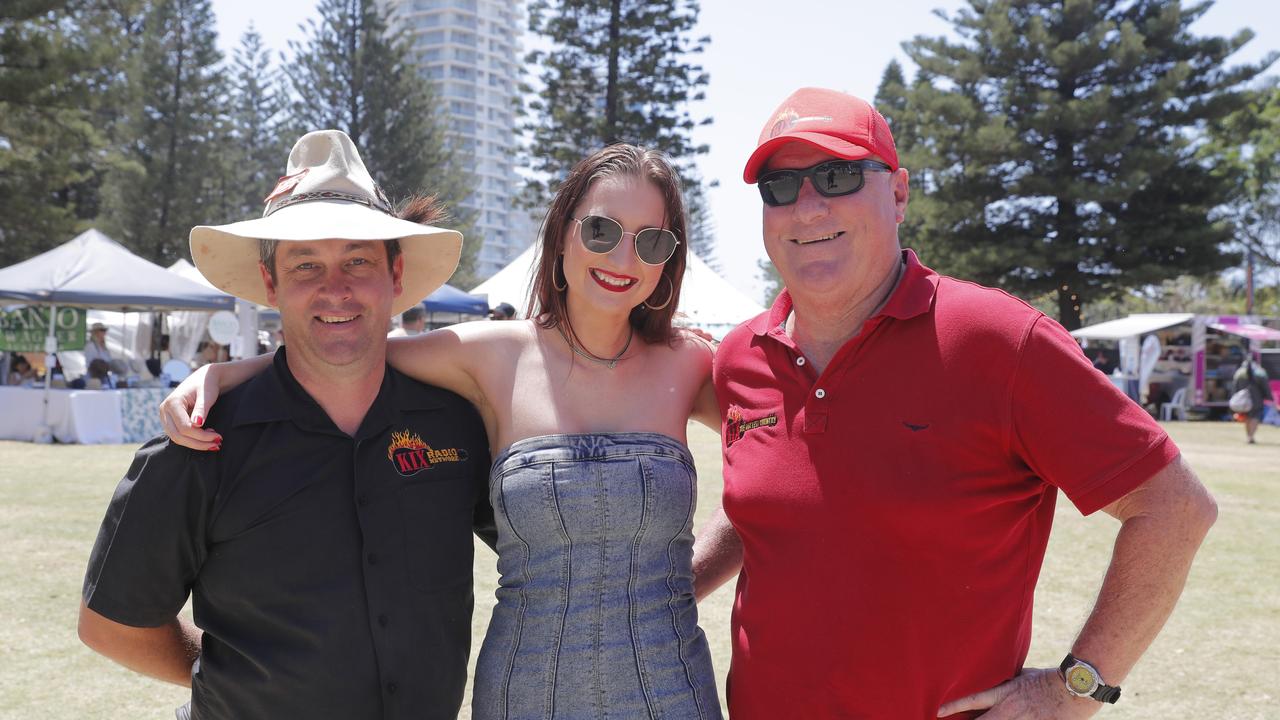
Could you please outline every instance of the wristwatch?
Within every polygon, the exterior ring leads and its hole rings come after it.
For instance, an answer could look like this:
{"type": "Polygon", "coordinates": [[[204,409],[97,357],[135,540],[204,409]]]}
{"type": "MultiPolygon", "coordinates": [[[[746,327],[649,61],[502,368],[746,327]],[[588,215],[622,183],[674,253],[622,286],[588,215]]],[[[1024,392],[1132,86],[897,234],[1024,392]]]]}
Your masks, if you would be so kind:
{"type": "Polygon", "coordinates": [[[1089,697],[1098,701],[1113,704],[1120,698],[1121,688],[1117,686],[1109,686],[1105,684],[1099,672],[1090,664],[1073,656],[1069,653],[1060,665],[1059,670],[1063,677],[1067,689],[1071,694],[1081,697],[1089,697]]]}

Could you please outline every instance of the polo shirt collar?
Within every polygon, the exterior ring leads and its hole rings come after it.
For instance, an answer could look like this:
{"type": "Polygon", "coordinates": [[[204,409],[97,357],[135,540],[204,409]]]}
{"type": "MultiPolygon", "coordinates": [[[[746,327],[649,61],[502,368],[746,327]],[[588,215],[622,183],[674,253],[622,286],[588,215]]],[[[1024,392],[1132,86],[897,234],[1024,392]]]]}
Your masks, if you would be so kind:
{"type": "MultiPolygon", "coordinates": [[[[288,366],[286,346],[281,346],[276,353],[271,367],[250,380],[244,390],[245,395],[237,409],[233,424],[237,426],[290,420],[303,429],[346,437],[336,426],[321,407],[299,383],[288,366]]],[[[387,364],[380,389],[357,431],[356,438],[369,437],[400,421],[404,411],[439,409],[445,406],[435,390],[399,373],[387,364]]]]}
{"type": "MultiPolygon", "coordinates": [[[[885,305],[873,319],[881,317],[891,317],[897,319],[907,319],[923,314],[931,308],[936,291],[939,277],[935,271],[921,264],[913,250],[904,248],[901,252],[905,268],[901,279],[885,305]]],[[[793,303],[788,290],[784,289],[776,299],[769,311],[758,316],[746,323],[756,336],[766,335],[782,326],[792,311],[793,303]]]]}

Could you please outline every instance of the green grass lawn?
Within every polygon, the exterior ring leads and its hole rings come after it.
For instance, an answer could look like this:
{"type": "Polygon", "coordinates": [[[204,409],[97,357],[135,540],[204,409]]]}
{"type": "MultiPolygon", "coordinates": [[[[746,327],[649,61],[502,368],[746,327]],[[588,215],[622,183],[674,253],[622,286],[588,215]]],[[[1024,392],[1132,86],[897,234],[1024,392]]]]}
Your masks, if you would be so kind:
{"type": "MultiPolygon", "coordinates": [[[[1098,715],[1107,718],[1224,718],[1242,720],[1280,718],[1280,688],[1275,679],[1280,652],[1280,428],[1262,427],[1257,446],[1245,446],[1239,424],[1174,422],[1166,427],[1219,502],[1220,517],[1197,561],[1183,599],[1163,633],[1125,683],[1125,699],[1098,715]]],[[[118,667],[83,647],[76,637],[75,620],[85,562],[112,490],[129,463],[134,447],[41,446],[0,441],[0,609],[0,718],[166,718],[185,698],[186,690],[146,679],[118,667]]],[[[1118,524],[1104,515],[1082,519],[1066,501],[1062,501],[1036,598],[1035,635],[1028,664],[1057,665],[1092,604],[1118,524]]],[[[721,483],[718,439],[695,425],[689,439],[701,473],[699,521],[718,505],[721,483]]],[[[728,624],[732,593],[726,586],[699,607],[722,681],[728,666],[728,624]]],[[[496,580],[493,554],[481,545],[476,560],[477,609],[474,624],[476,650],[488,620],[496,580]]]]}

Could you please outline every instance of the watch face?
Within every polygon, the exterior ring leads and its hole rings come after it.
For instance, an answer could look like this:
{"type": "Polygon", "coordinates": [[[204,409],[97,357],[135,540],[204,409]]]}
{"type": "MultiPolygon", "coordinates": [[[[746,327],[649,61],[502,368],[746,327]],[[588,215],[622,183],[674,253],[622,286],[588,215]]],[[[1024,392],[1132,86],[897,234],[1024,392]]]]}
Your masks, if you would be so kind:
{"type": "Polygon", "coordinates": [[[1087,667],[1080,665],[1075,665],[1067,670],[1065,679],[1069,688],[1079,695],[1088,694],[1094,690],[1097,682],[1094,673],[1087,667]]]}

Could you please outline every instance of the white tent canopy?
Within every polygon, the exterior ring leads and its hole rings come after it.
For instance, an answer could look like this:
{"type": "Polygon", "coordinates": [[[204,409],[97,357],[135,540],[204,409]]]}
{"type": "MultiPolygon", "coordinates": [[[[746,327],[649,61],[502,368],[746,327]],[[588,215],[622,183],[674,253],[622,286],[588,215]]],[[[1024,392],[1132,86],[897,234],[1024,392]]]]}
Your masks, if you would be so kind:
{"type": "Polygon", "coordinates": [[[1191,321],[1195,316],[1190,313],[1152,313],[1148,314],[1134,314],[1124,318],[1104,322],[1075,330],[1071,332],[1072,336],[1079,339],[1116,340],[1148,334],[1162,329],[1191,321]]]}
{"type": "Polygon", "coordinates": [[[186,309],[231,309],[234,303],[230,296],[180,277],[132,253],[115,241],[95,229],[90,229],[64,244],[20,263],[0,270],[0,299],[31,305],[55,305],[123,311],[186,309]]]}
{"type": "MultiPolygon", "coordinates": [[[[677,317],[677,322],[706,330],[716,337],[721,337],[735,326],[763,312],[764,308],[733,286],[690,251],[687,258],[678,311],[684,318],[677,317]]],[[[523,317],[527,308],[529,290],[540,245],[535,243],[499,272],[470,291],[475,294],[487,294],[491,305],[507,302],[516,308],[517,317],[523,317]]]]}
{"type": "MultiPolygon", "coordinates": [[[[210,313],[202,312],[178,312],[170,314],[170,355],[189,364],[195,356],[200,342],[205,339],[210,313]]],[[[259,305],[235,297],[235,313],[240,324],[239,339],[232,344],[231,355],[233,359],[257,355],[259,305]]],[[[185,259],[180,259],[168,267],[169,271],[219,292],[194,265],[185,259]]]]}

